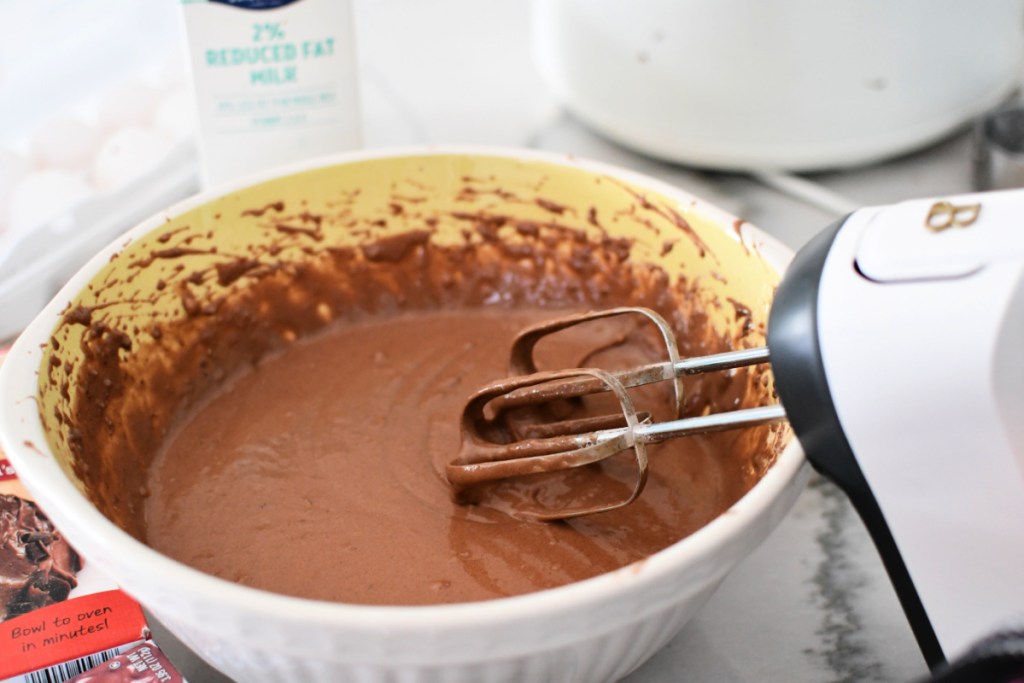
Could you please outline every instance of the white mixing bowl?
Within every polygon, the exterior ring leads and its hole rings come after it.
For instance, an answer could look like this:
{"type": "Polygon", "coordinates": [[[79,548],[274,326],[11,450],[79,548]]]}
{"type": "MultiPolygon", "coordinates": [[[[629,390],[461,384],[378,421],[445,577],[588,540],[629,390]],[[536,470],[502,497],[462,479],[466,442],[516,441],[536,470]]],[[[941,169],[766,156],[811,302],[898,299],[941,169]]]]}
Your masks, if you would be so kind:
{"type": "MultiPolygon", "coordinates": [[[[758,322],[765,320],[775,283],[791,252],[764,233],[668,185],[624,170],[554,155],[515,151],[434,149],[359,153],[263,176],[258,181],[195,197],[143,223],[89,261],[20,338],[0,372],[0,429],[2,445],[27,488],[86,560],[105,570],[205,660],[239,681],[609,681],[627,675],[672,638],[706,600],[725,575],[767,536],[795,501],[810,471],[795,440],[785,447],[760,481],[727,511],[690,536],[647,559],[614,572],[552,590],[485,602],[421,607],[385,607],[327,603],[269,593],[213,577],[167,558],[123,531],[94,506],[74,471],[63,428],[53,418],[54,403],[66,400],[47,387],[49,343],[68,303],[87,295],[87,284],[130,261],[131,252],[146,254],[154,236],[184,221],[203,220],[234,201],[257,207],[297,192],[309,199],[355,182],[387,188],[393,180],[427,173],[441,196],[447,184],[469,177],[492,178],[518,191],[543,184],[545,197],[567,206],[621,202],[636,202],[636,193],[677,210],[716,256],[702,259],[689,239],[682,239],[670,258],[646,227],[608,227],[610,231],[632,230],[637,242],[635,256],[678,261],[669,267],[694,276],[717,274],[700,280],[723,295],[741,292],[758,322]]],[[[238,230],[211,239],[246,239],[238,230]]],[[[529,202],[515,205],[523,212],[543,210],[529,202]]]]}

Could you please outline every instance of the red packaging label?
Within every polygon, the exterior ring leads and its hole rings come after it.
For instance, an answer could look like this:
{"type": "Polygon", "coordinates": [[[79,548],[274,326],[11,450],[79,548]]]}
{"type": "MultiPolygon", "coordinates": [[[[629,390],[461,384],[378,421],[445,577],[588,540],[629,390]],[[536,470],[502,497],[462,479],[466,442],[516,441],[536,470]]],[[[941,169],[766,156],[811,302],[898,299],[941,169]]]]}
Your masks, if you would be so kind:
{"type": "Polygon", "coordinates": [[[7,460],[0,458],[0,482],[14,480],[16,477],[14,470],[7,460]]]}
{"type": "Polygon", "coordinates": [[[174,669],[160,650],[153,644],[145,642],[72,679],[67,683],[183,683],[183,679],[174,669]]]}
{"type": "Polygon", "coordinates": [[[79,597],[72,600],[51,605],[0,623],[0,650],[6,654],[0,661],[0,680],[8,677],[84,656],[116,645],[136,641],[146,636],[147,627],[140,605],[117,589],[79,597]]]}

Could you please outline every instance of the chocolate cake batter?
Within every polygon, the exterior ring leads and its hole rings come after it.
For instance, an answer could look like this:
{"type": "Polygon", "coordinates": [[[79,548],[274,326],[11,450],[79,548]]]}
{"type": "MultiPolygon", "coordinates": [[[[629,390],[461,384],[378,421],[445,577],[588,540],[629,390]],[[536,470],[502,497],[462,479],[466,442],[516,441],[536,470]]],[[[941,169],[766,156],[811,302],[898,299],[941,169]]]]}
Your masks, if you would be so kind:
{"type": "MultiPolygon", "coordinates": [[[[707,324],[706,307],[733,307],[703,295],[698,282],[669,279],[657,264],[632,257],[632,241],[608,235],[601,221],[634,220],[661,241],[694,240],[693,231],[673,209],[623,188],[633,207],[616,218],[542,197],[530,201],[502,189],[501,200],[545,215],[531,221],[473,206],[474,193],[459,192],[451,201],[459,209],[426,214],[415,197],[394,194],[375,216],[353,220],[344,208],[357,189],[323,215],[277,200],[203,220],[226,221],[220,229],[257,235],[245,249],[219,249],[210,224],[171,223],[90,285],[90,295],[68,307],[47,351],[41,378],[59,426],[50,436],[101,511],[130,533],[173,558],[225,579],[290,595],[352,603],[410,605],[482,600],[564,585],[645,559],[721,514],[759,479],[781,448],[781,428],[767,427],[679,440],[650,449],[651,470],[645,492],[627,508],[562,523],[522,522],[485,505],[457,505],[442,474],[444,463],[459,452],[459,411],[474,389],[505,374],[509,343],[523,325],[567,312],[632,304],[654,308],[672,323],[683,355],[711,353],[740,344],[763,324],[737,312],[735,329],[717,330],[707,324]],[[433,239],[438,226],[447,226],[447,240],[433,239]],[[358,246],[337,236],[360,235],[358,246]]],[[[692,414],[762,403],[771,389],[764,368],[687,379],[686,412],[692,414]]],[[[594,338],[580,340],[553,364],[573,364],[598,347],[601,365],[639,363],[643,345],[594,338]]],[[[491,188],[495,181],[464,178],[465,185],[491,188]]],[[[695,242],[698,258],[716,259],[701,243],[695,242]]],[[[608,463],[605,473],[614,486],[616,463],[608,463]]]]}
{"type": "MultiPolygon", "coordinates": [[[[257,587],[312,598],[374,604],[423,604],[485,599],[533,591],[583,579],[642,559],[704,525],[743,493],[751,483],[734,456],[707,439],[682,439],[652,454],[652,475],[643,496],[627,509],[566,523],[548,524],[521,522],[487,508],[454,506],[441,467],[459,449],[458,418],[467,395],[478,385],[502,375],[511,339],[525,325],[553,313],[541,310],[509,311],[478,309],[396,315],[342,326],[295,345],[232,382],[198,410],[157,459],[151,472],[147,539],[153,547],[212,574],[257,587]]],[[[625,355],[630,362],[636,350],[627,344],[604,361],[625,355]]],[[[594,348],[581,338],[578,358],[594,348]]]]}

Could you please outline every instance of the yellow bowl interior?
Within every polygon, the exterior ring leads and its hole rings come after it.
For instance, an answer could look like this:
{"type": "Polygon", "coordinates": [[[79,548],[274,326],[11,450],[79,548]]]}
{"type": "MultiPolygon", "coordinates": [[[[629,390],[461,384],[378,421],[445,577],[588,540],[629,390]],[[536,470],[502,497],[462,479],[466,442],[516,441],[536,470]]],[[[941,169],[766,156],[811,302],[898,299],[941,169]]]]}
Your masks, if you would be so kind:
{"type": "MultiPolygon", "coordinates": [[[[426,154],[350,161],[278,177],[226,194],[167,218],[123,246],[72,299],[43,356],[39,385],[39,407],[51,448],[66,472],[115,522],[132,531],[133,507],[124,505],[125,490],[104,490],[103,468],[138,469],[135,485],[143,495],[145,458],[119,462],[82,456],[81,414],[101,415],[108,436],[91,434],[85,442],[100,450],[107,439],[144,440],[167,426],[140,423],[149,390],[160,374],[143,376],[139,368],[154,362],[151,350],[169,345],[159,332],[198,315],[216,319],[217,312],[202,310],[209,302],[240,294],[257,279],[250,276],[272,260],[278,269],[316,259],[333,250],[351,248],[416,231],[438,246],[480,245],[495,237],[508,246],[525,241],[525,225],[550,226],[575,232],[596,243],[614,244],[632,264],[653,264],[666,276],[665,286],[694,292],[708,315],[709,333],[749,347],[763,343],[767,313],[780,274],[739,237],[738,225],[706,205],[670,191],[663,192],[578,164],[496,155],[426,154]],[[88,383],[83,368],[119,363],[129,380],[108,390],[88,383]],[[471,229],[481,216],[506,217],[490,236],[471,229]],[[244,262],[249,270],[233,274],[231,264],[244,262]]],[[[183,340],[174,357],[159,356],[167,372],[206,372],[183,340]]],[[[323,303],[324,325],[340,313],[323,303]]],[[[217,376],[212,376],[194,387],[197,396],[217,376]]],[[[571,250],[571,245],[554,245],[554,250],[571,250]]]]}

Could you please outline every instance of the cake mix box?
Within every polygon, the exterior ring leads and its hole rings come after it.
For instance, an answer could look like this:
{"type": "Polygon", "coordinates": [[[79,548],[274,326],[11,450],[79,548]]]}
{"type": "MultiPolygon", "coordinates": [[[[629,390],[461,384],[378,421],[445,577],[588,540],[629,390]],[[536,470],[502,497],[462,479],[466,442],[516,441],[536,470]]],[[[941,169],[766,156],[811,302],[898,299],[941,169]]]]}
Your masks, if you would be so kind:
{"type": "MultiPolygon", "coordinates": [[[[139,604],[118,589],[113,581],[78,555],[35,502],[17,478],[12,466],[0,451],[0,683],[40,683],[110,681],[157,683],[178,683],[184,680],[150,639],[150,632],[139,604]]],[[[0,350],[0,364],[7,352],[0,350]]]]}

